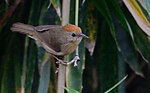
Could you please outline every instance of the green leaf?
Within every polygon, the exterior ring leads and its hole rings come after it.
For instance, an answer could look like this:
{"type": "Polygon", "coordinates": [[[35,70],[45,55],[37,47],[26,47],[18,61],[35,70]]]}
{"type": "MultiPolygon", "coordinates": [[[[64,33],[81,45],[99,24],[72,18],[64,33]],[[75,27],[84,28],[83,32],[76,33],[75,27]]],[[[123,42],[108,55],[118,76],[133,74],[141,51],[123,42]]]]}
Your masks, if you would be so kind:
{"type": "Polygon", "coordinates": [[[112,87],[103,93],[108,93],[121,84],[127,77],[127,75],[123,78],[117,83],[112,87]]]}
{"type": "Polygon", "coordinates": [[[92,0],[92,1],[97,8],[104,17],[110,27],[111,31],[110,29],[112,35],[114,39],[115,40],[116,40],[115,35],[115,30],[113,22],[111,13],[109,8],[105,0],[92,0]]]}
{"type": "MultiPolygon", "coordinates": [[[[132,15],[131,15],[128,13],[126,13],[126,14],[128,18],[129,23],[132,28],[132,30],[134,37],[134,42],[135,48],[139,53],[145,61],[145,62],[150,63],[150,56],[149,58],[150,50],[150,41],[149,43],[147,35],[144,34],[142,30],[141,28],[140,30],[140,28],[136,23],[134,19],[132,19],[132,15]]],[[[125,12],[127,12],[126,10],[125,12]]]]}
{"type": "Polygon", "coordinates": [[[66,89],[68,93],[81,93],[72,88],[68,87],[66,88],[64,89],[66,89]]]}
{"type": "MultiPolygon", "coordinates": [[[[111,35],[110,31],[109,31],[107,23],[104,20],[103,23],[100,28],[99,26],[98,32],[99,31],[97,34],[98,35],[95,48],[94,55],[93,54],[94,59],[94,63],[96,64],[98,76],[99,79],[98,80],[99,88],[98,86],[98,91],[103,93],[105,90],[109,88],[117,82],[118,78],[118,56],[117,47],[113,38],[111,35]]],[[[119,90],[115,89],[112,93],[115,93],[119,90]]]]}
{"type": "Polygon", "coordinates": [[[127,20],[124,14],[123,14],[123,11],[120,9],[121,7],[117,4],[117,0],[112,0],[110,1],[110,0],[101,0],[101,1],[97,1],[97,0],[95,0],[93,1],[97,8],[104,17],[107,23],[108,23],[110,30],[114,40],[115,40],[115,42],[119,51],[121,52],[125,60],[129,65],[135,71],[135,73],[137,73],[138,75],[142,75],[142,72],[141,72],[140,66],[139,66],[138,61],[137,61],[138,59],[137,59],[137,55],[135,49],[134,48],[135,48],[133,39],[134,40],[134,38],[132,32],[131,33],[130,26],[128,24],[127,20]],[[125,33],[125,35],[124,34],[120,34],[120,35],[115,35],[120,32],[120,31],[118,31],[122,29],[123,31],[121,31],[122,33],[125,33]],[[123,42],[121,40],[124,40],[125,42],[124,42],[124,45],[123,42]],[[122,25],[121,27],[117,27],[120,26],[120,24],[122,25]],[[127,48],[130,48],[129,50],[127,48]],[[118,22],[115,22],[118,21],[118,22]],[[123,30],[124,27],[124,30],[123,30]],[[125,31],[125,32],[122,32],[125,31]],[[119,24],[119,23],[121,23],[119,24]],[[119,30],[118,29],[119,28],[119,30]],[[120,29],[120,28],[122,28],[120,29]],[[99,3],[98,3],[99,2],[99,3]],[[112,33],[113,33],[113,34],[112,33]],[[123,35],[123,36],[122,35],[123,35]]]}
{"type": "MultiPolygon", "coordinates": [[[[128,25],[127,24],[126,17],[125,17],[123,12],[122,12],[121,8],[118,3],[118,0],[106,0],[106,1],[108,5],[109,10],[110,8],[110,12],[111,14],[113,20],[114,18],[115,15],[115,19],[116,17],[121,24],[123,28],[124,27],[125,30],[128,31],[128,25]]],[[[113,22],[114,22],[115,21],[113,21],[113,22]]]]}
{"type": "Polygon", "coordinates": [[[30,39],[28,43],[29,43],[29,45],[27,55],[27,61],[26,59],[27,63],[24,65],[27,65],[26,72],[25,70],[26,76],[25,85],[25,89],[26,93],[30,93],[32,88],[34,74],[35,68],[35,64],[37,64],[35,58],[36,60],[37,53],[37,49],[35,43],[34,44],[33,40],[30,39]]]}
{"type": "Polygon", "coordinates": [[[142,31],[139,27],[135,27],[134,31],[133,34],[134,32],[135,41],[137,49],[137,50],[141,55],[142,57],[145,61],[146,62],[150,64],[150,56],[149,58],[150,51],[150,43],[147,37],[142,31]]]}
{"type": "MultiPolygon", "coordinates": [[[[1,78],[0,76],[1,82],[1,87],[0,92],[3,93],[8,93],[12,92],[15,93],[15,91],[16,91],[20,92],[21,88],[20,83],[21,85],[20,81],[21,82],[20,78],[21,76],[20,77],[21,71],[20,73],[21,69],[22,56],[21,55],[19,56],[17,55],[21,54],[21,50],[23,49],[23,44],[21,44],[17,46],[11,46],[11,45],[16,43],[23,42],[23,38],[22,40],[20,36],[20,38],[18,41],[17,38],[13,37],[16,35],[12,34],[14,35],[10,34],[6,34],[9,36],[7,38],[3,39],[1,38],[0,40],[2,44],[3,42],[3,51],[2,49],[3,57],[1,58],[1,62],[4,62],[1,65],[1,72],[0,74],[1,78]],[[7,41],[9,40],[9,45],[7,41]],[[15,64],[17,65],[14,65],[15,64]]],[[[8,33],[7,31],[6,33],[8,33]]]]}
{"type": "MultiPolygon", "coordinates": [[[[60,5],[61,7],[60,2],[59,0],[51,0],[51,2],[55,9],[57,13],[57,14],[61,20],[61,14],[62,16],[61,12],[61,8],[60,5]]],[[[50,4],[49,5],[50,7],[50,4]]]]}
{"type": "Polygon", "coordinates": [[[39,67],[41,68],[40,73],[40,79],[39,84],[38,93],[47,93],[48,91],[49,84],[50,80],[50,63],[47,59],[47,61],[43,62],[41,66],[39,67]]]}
{"type": "Polygon", "coordinates": [[[144,32],[148,35],[150,36],[150,31],[149,33],[150,27],[150,23],[148,19],[146,17],[146,13],[149,11],[146,12],[145,10],[145,15],[143,10],[142,12],[142,8],[138,5],[138,1],[134,0],[123,0],[124,3],[132,15],[138,25],[143,31],[144,32]]]}
{"type": "Polygon", "coordinates": [[[137,52],[135,48],[134,41],[131,40],[134,40],[127,31],[124,30],[122,26],[119,22],[118,20],[114,20],[116,21],[114,22],[116,26],[116,36],[118,44],[120,47],[121,51],[119,51],[121,54],[124,60],[134,72],[138,75],[143,76],[143,74],[141,70],[140,66],[138,62],[138,56],[137,52]]]}

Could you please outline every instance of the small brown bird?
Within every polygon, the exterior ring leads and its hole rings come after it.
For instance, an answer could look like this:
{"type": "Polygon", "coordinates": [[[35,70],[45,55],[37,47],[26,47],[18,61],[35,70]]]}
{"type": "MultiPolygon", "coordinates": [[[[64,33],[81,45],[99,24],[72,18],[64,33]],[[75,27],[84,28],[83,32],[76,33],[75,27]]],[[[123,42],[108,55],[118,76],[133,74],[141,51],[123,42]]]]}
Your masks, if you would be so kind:
{"type": "MultiPolygon", "coordinates": [[[[19,32],[25,34],[26,34],[30,37],[39,42],[46,51],[52,55],[58,60],[60,60],[55,56],[65,56],[73,52],[76,48],[82,39],[84,37],[88,38],[88,36],[84,35],[81,30],[80,27],[76,26],[77,25],[68,24],[64,26],[56,25],[49,25],[33,26],[21,23],[14,23],[12,27],[11,26],[11,30],[15,32],[19,32]]],[[[75,57],[75,62],[77,58],[75,57]]]]}

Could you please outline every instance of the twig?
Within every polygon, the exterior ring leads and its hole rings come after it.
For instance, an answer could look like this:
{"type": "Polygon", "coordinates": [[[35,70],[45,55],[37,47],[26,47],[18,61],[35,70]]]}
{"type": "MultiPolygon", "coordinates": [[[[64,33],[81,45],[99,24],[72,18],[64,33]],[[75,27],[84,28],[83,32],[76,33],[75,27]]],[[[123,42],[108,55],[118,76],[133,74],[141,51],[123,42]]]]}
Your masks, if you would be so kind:
{"type": "Polygon", "coordinates": [[[28,48],[27,50],[28,46],[28,43],[29,39],[26,35],[25,44],[24,52],[23,65],[22,71],[21,82],[21,93],[25,93],[25,88],[24,88],[26,77],[26,73],[27,67],[26,66],[27,56],[27,52],[28,48]]]}
{"type": "Polygon", "coordinates": [[[66,66],[65,66],[61,64],[59,64],[58,78],[58,84],[57,93],[64,93],[65,82],[66,76],[66,66]]]}
{"type": "MultiPolygon", "coordinates": [[[[58,80],[58,82],[57,93],[64,93],[65,82],[66,78],[66,66],[65,66],[61,64],[59,64],[58,80]]],[[[63,5],[62,16],[62,25],[64,25],[68,23],[69,23],[70,8],[70,0],[63,0],[63,3],[62,7],[63,5]]],[[[64,57],[63,61],[65,59],[64,57]]]]}
{"type": "MultiPolygon", "coordinates": [[[[78,17],[79,5],[79,0],[76,0],[75,11],[75,25],[79,26],[78,25],[78,17]]],[[[78,46],[76,49],[76,55],[79,55],[78,46]]]]}

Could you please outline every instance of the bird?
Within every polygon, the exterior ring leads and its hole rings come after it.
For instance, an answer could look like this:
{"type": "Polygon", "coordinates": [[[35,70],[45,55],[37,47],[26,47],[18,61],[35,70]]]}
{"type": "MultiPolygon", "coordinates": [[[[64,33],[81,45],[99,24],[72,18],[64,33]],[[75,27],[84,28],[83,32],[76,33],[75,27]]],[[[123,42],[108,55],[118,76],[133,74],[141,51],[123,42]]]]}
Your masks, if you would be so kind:
{"type": "MultiPolygon", "coordinates": [[[[89,37],[82,33],[81,28],[75,25],[71,24],[66,24],[65,26],[57,25],[46,25],[34,26],[18,22],[16,23],[14,23],[10,29],[14,32],[17,32],[28,35],[29,37],[33,39],[41,45],[46,51],[47,52],[53,56],[53,57],[59,61],[59,63],[65,64],[68,62],[64,62],[60,59],[59,58],[60,56],[63,57],[70,54],[75,51],[75,50],[81,41],[83,37],[86,38],[88,38],[89,37]]],[[[69,62],[71,63],[75,62],[80,59],[78,56],[75,56],[73,60],[69,62]]]]}

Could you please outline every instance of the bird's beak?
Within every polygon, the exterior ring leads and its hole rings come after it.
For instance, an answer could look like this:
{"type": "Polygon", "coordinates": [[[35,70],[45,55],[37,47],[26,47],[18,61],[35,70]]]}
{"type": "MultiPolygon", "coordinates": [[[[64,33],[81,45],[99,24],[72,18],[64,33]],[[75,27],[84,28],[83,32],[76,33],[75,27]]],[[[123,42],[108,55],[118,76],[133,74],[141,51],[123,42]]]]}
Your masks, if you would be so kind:
{"type": "Polygon", "coordinates": [[[90,38],[89,37],[82,33],[79,35],[86,38],[90,38]]]}

